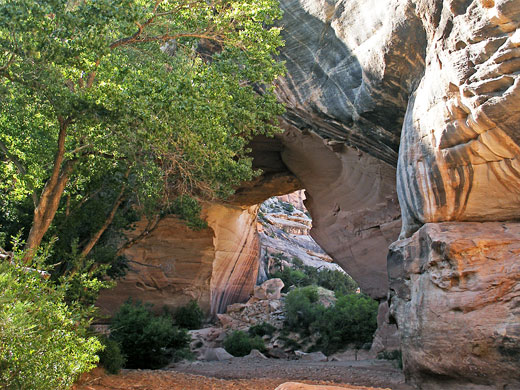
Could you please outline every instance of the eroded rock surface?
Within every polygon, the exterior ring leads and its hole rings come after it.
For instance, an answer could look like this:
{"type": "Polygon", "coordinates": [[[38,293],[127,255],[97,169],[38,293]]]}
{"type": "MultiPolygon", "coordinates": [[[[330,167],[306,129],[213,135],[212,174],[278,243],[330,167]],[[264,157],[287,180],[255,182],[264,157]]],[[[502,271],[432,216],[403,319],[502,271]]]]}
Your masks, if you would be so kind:
{"type": "MultiPolygon", "coordinates": [[[[185,305],[191,300],[197,300],[205,312],[209,312],[211,296],[210,282],[213,270],[215,251],[213,244],[213,232],[209,229],[194,231],[188,228],[184,222],[174,217],[167,217],[161,221],[155,230],[143,240],[126,251],[125,255],[129,260],[129,269],[126,276],[118,282],[116,287],[108,290],[103,290],[97,303],[103,315],[113,315],[118,309],[129,297],[153,304],[156,311],[161,311],[163,306],[174,308],[185,305]]],[[[144,221],[139,223],[134,231],[128,232],[129,238],[137,236],[146,225],[144,221]]]]}
{"type": "MultiPolygon", "coordinates": [[[[188,293],[181,296],[207,298],[216,311],[245,296],[249,288],[238,285],[254,275],[245,269],[252,264],[255,245],[249,207],[273,196],[304,188],[308,191],[306,205],[313,218],[312,237],[371,295],[383,300],[387,294],[386,252],[401,230],[401,239],[392,248],[390,274],[393,294],[392,308],[402,333],[406,374],[419,386],[436,386],[436,378],[445,378],[451,390],[498,386],[518,388],[518,311],[518,254],[515,240],[520,234],[514,222],[520,216],[520,31],[520,0],[282,0],[285,47],[280,55],[287,63],[288,75],[278,82],[278,95],[288,108],[281,122],[285,135],[272,139],[257,139],[252,143],[254,164],[266,173],[237,191],[230,211],[218,211],[210,224],[215,230],[198,233],[197,250],[178,263],[178,269],[189,266],[194,275],[174,274],[166,245],[152,237],[133,260],[135,272],[126,283],[127,288],[162,302],[179,291],[163,281],[178,280],[188,293]],[[151,260],[140,265],[139,257],[151,260]],[[157,255],[150,253],[156,243],[157,255]],[[210,257],[219,259],[210,266],[210,257]],[[492,221],[506,221],[505,226],[492,221]]],[[[190,233],[165,227],[168,245],[182,247],[190,233]]]]}
{"type": "Polygon", "coordinates": [[[520,204],[519,124],[520,120],[520,3],[516,0],[476,1],[417,1],[417,12],[421,18],[428,37],[425,74],[410,99],[401,137],[397,182],[400,201],[404,217],[403,237],[409,236],[424,223],[444,221],[502,221],[518,219],[520,204]]]}
{"type": "Polygon", "coordinates": [[[294,128],[290,128],[284,134],[285,149],[282,155],[287,165],[302,182],[306,190],[306,206],[314,220],[310,234],[323,249],[345,270],[357,281],[363,291],[375,298],[385,297],[387,292],[386,255],[388,246],[398,237],[401,225],[399,207],[395,190],[395,168],[363,152],[344,145],[339,148],[333,147],[317,135],[311,133],[305,134],[294,128]]]}
{"type": "Polygon", "coordinates": [[[403,362],[407,377],[422,389],[520,389],[520,223],[485,223],[451,223],[427,224],[410,238],[396,242],[391,247],[388,266],[392,296],[392,311],[399,324],[403,346],[403,362]]]}
{"type": "Polygon", "coordinates": [[[304,204],[305,196],[303,191],[297,191],[290,194],[271,198],[262,203],[258,216],[258,229],[260,244],[260,266],[258,278],[258,283],[262,283],[268,279],[269,275],[282,270],[286,267],[295,267],[294,261],[303,263],[303,265],[316,268],[342,271],[341,267],[333,262],[332,258],[320,247],[310,235],[312,221],[304,204]]]}

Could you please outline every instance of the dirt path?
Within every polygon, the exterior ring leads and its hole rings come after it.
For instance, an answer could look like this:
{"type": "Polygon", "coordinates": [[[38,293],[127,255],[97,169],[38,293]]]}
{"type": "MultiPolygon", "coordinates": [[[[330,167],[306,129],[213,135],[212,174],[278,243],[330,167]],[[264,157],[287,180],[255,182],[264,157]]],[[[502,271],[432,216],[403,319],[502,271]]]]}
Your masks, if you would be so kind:
{"type": "Polygon", "coordinates": [[[404,385],[404,379],[400,371],[387,362],[325,362],[321,363],[296,361],[268,360],[250,360],[241,358],[223,362],[197,362],[179,365],[166,370],[124,370],[121,374],[113,376],[106,376],[101,369],[96,369],[84,378],[75,390],[214,390],[273,390],[282,383],[290,381],[295,381],[312,384],[347,386],[352,389],[365,390],[379,390],[383,388],[395,390],[410,390],[408,386],[404,385]]]}

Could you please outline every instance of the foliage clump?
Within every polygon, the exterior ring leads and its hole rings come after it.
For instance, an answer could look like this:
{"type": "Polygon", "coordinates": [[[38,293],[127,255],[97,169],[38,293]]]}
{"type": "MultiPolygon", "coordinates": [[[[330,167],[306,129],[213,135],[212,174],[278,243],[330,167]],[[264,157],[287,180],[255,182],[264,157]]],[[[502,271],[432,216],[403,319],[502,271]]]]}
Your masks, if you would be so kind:
{"type": "Polygon", "coordinates": [[[24,389],[39,390],[68,389],[80,374],[93,368],[99,359],[96,354],[102,347],[98,340],[88,334],[89,321],[86,316],[89,312],[76,303],[66,303],[66,286],[56,284],[43,278],[41,273],[37,271],[42,269],[44,258],[36,254],[30,264],[23,264],[24,253],[15,251],[12,261],[0,261],[0,350],[0,389],[24,389]]]}
{"type": "Polygon", "coordinates": [[[115,340],[105,337],[101,337],[100,339],[104,347],[104,348],[99,354],[99,362],[103,367],[109,374],[118,374],[125,364],[126,360],[125,356],[123,354],[119,345],[115,340]]]}
{"type": "Polygon", "coordinates": [[[264,342],[261,337],[257,336],[253,337],[242,331],[235,331],[228,335],[224,341],[224,347],[227,352],[236,357],[240,357],[248,355],[252,351],[250,350],[256,349],[260,351],[265,351],[265,346],[264,342]]]}
{"type": "Polygon", "coordinates": [[[307,287],[297,288],[293,290],[286,296],[285,303],[285,313],[286,315],[284,324],[289,330],[298,331],[305,335],[310,335],[314,331],[316,326],[318,326],[324,312],[325,312],[325,308],[319,301],[318,287],[314,286],[305,286],[307,287]]]}
{"type": "Polygon", "coordinates": [[[327,354],[333,353],[352,344],[358,348],[364,344],[372,341],[373,334],[377,327],[377,315],[378,305],[376,301],[362,294],[348,294],[339,297],[333,306],[326,307],[320,303],[317,286],[308,286],[301,288],[296,288],[287,295],[285,303],[286,316],[285,321],[285,327],[289,330],[295,331],[306,336],[313,334],[319,335],[315,347],[327,354]]]}
{"type": "Polygon", "coordinates": [[[122,353],[126,356],[125,368],[138,368],[157,369],[165,366],[176,356],[188,350],[191,339],[186,330],[173,325],[170,315],[156,316],[151,312],[151,306],[136,302],[128,301],[122,305],[113,318],[110,327],[111,331],[110,338],[120,344],[122,353]]]}
{"type": "Polygon", "coordinates": [[[253,337],[258,336],[262,337],[267,335],[268,336],[272,336],[276,329],[274,326],[269,323],[265,322],[255,325],[251,326],[248,330],[248,334],[253,337]]]}
{"type": "Polygon", "coordinates": [[[201,328],[204,320],[204,314],[202,310],[196,300],[192,300],[185,306],[178,308],[175,313],[175,322],[179,327],[189,329],[187,330],[199,329],[201,328]]]}
{"type": "Polygon", "coordinates": [[[7,241],[21,231],[30,255],[54,236],[61,237],[56,246],[56,274],[66,273],[75,267],[68,257],[76,245],[77,254],[93,260],[92,268],[105,263],[113,266],[105,272],[112,277],[120,276],[125,268],[122,252],[150,233],[165,215],[175,213],[193,229],[205,228],[205,222],[200,217],[200,201],[229,197],[239,184],[256,176],[247,145],[254,135],[272,135],[280,130],[276,125],[276,117],[284,111],[274,94],[273,81],[284,73],[284,65],[275,59],[282,42],[280,28],[272,25],[282,16],[277,0],[207,0],[146,2],[130,0],[118,5],[112,0],[21,0],[0,2],[0,192],[0,240],[7,241]],[[130,240],[120,233],[144,218],[150,223],[130,240]]]}
{"type": "Polygon", "coordinates": [[[357,348],[361,348],[365,344],[372,342],[374,332],[377,328],[377,320],[378,302],[363,294],[350,294],[339,297],[334,305],[326,309],[317,329],[321,337],[318,341],[318,346],[320,346],[322,351],[326,353],[333,353],[342,348],[342,346],[353,345],[357,348]]]}

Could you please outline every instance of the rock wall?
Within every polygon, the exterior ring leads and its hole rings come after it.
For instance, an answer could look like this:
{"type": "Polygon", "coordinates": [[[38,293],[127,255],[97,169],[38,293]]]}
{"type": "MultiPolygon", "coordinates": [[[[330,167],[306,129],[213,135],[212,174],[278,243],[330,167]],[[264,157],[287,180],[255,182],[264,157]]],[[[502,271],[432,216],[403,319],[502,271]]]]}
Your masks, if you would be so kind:
{"type": "Polygon", "coordinates": [[[402,215],[401,240],[393,246],[391,275],[397,263],[404,267],[400,278],[391,277],[392,310],[402,333],[407,377],[421,388],[438,388],[441,381],[448,388],[518,388],[517,375],[506,375],[507,370],[520,371],[520,363],[510,346],[517,341],[513,324],[518,321],[515,303],[518,296],[518,270],[512,265],[519,260],[516,249],[503,249],[492,221],[518,221],[520,194],[519,136],[520,119],[519,82],[520,66],[520,0],[387,0],[380,1],[283,0],[286,46],[281,55],[288,65],[288,77],[281,81],[278,89],[280,97],[289,107],[283,123],[285,129],[283,159],[308,190],[308,205],[315,222],[314,237],[353,277],[375,297],[383,297],[385,288],[378,289],[384,279],[384,260],[380,255],[385,243],[395,238],[396,226],[386,235],[381,227],[390,222],[396,223],[392,166],[397,166],[397,192],[402,215]],[[484,303],[478,311],[468,303],[465,289],[488,292],[497,299],[496,303],[484,303]],[[430,240],[418,246],[418,236],[430,234],[430,229],[445,229],[445,221],[457,221],[439,241],[430,240]],[[443,272],[469,276],[466,285],[445,282],[435,285],[443,272]],[[463,250],[485,253],[479,261],[456,254],[463,250]],[[422,265],[429,256],[445,258],[439,267],[422,265]],[[461,242],[466,234],[475,235],[477,242],[461,242]],[[475,233],[474,221],[490,223],[479,226],[482,231],[475,233]],[[375,237],[365,232],[379,229],[375,237]],[[401,293],[412,290],[412,298],[401,293]],[[469,348],[474,339],[477,346],[469,348]]]}
{"type": "MultiPolygon", "coordinates": [[[[391,249],[389,272],[391,307],[401,331],[406,376],[420,388],[439,388],[441,382],[449,389],[517,388],[520,365],[515,345],[518,341],[518,254],[516,239],[520,232],[515,224],[520,214],[520,75],[520,0],[280,0],[286,45],[279,56],[287,63],[288,75],[277,83],[278,96],[288,107],[280,123],[286,132],[276,139],[255,139],[252,145],[255,166],[264,170],[263,176],[239,189],[230,206],[208,215],[212,228],[200,235],[197,249],[178,264],[190,264],[196,274],[177,278],[183,286],[194,283],[190,294],[206,298],[218,312],[228,302],[244,298],[249,287],[239,286],[254,274],[245,270],[254,264],[255,241],[251,233],[252,206],[271,196],[306,188],[306,205],[315,221],[310,235],[371,295],[382,300],[387,296],[386,252],[389,244],[401,236],[391,249]]],[[[130,275],[126,286],[137,293],[146,291],[159,300],[163,291],[178,292],[164,281],[176,277],[165,245],[158,236],[134,251],[135,275],[130,275]],[[139,269],[137,263],[146,257],[147,261],[139,269]],[[160,250],[152,254],[155,244],[160,250]]],[[[176,224],[165,226],[161,237],[181,248],[191,234],[172,227],[176,224]]],[[[381,319],[387,306],[382,302],[381,319]]]]}
{"type": "Polygon", "coordinates": [[[403,363],[408,379],[422,389],[520,389],[520,223],[449,223],[426,224],[410,238],[396,242],[391,246],[388,265],[391,289],[393,296],[391,309],[399,324],[403,345],[403,363]]]}
{"type": "MultiPolygon", "coordinates": [[[[212,315],[224,311],[229,304],[246,301],[252,293],[256,282],[259,260],[259,250],[256,229],[256,215],[257,207],[242,207],[227,205],[213,204],[205,206],[203,213],[208,223],[208,229],[194,231],[187,227],[184,222],[172,216],[164,218],[152,233],[126,251],[124,255],[129,259],[129,269],[126,276],[118,282],[116,287],[102,292],[97,303],[103,315],[112,315],[129,298],[136,299],[153,304],[156,311],[161,311],[163,306],[173,309],[185,305],[191,300],[196,300],[205,312],[212,315]]],[[[136,236],[144,227],[144,222],[140,222],[135,230],[128,233],[129,238],[136,236]]]]}
{"type": "Polygon", "coordinates": [[[315,134],[309,133],[305,135],[295,128],[287,128],[283,139],[285,147],[282,156],[287,165],[301,181],[306,189],[306,205],[313,219],[311,235],[322,248],[348,273],[357,281],[363,291],[376,298],[386,297],[388,289],[386,267],[387,247],[398,237],[400,228],[400,212],[395,189],[395,168],[365,153],[342,144],[334,146],[315,134]]]}
{"type": "Polygon", "coordinates": [[[258,206],[252,206],[248,208],[233,207],[228,205],[214,205],[207,210],[206,217],[208,224],[215,234],[213,240],[215,251],[210,285],[211,289],[211,310],[212,314],[225,312],[227,306],[233,303],[246,301],[252,293],[257,279],[259,264],[259,243],[256,228],[256,219],[258,206]]]}
{"type": "MultiPolygon", "coordinates": [[[[120,305],[130,298],[152,303],[157,311],[161,311],[163,306],[174,308],[187,304],[190,300],[194,299],[198,301],[204,311],[209,312],[211,295],[210,282],[212,276],[215,253],[213,232],[209,229],[194,231],[188,228],[184,222],[174,217],[166,217],[158,225],[156,229],[143,240],[127,250],[125,254],[129,261],[129,269],[126,276],[118,282],[116,287],[111,289],[102,291],[97,303],[101,310],[102,315],[113,315],[118,309],[120,305]]],[[[145,228],[145,222],[141,221],[134,230],[127,233],[130,239],[136,236],[145,228]]]]}

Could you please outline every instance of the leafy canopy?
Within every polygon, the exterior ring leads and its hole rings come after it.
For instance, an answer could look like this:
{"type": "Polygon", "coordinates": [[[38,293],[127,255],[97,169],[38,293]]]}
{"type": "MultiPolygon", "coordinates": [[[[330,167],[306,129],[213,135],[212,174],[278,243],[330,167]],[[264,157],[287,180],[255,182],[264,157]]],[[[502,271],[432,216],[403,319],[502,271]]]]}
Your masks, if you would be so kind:
{"type": "MultiPolygon", "coordinates": [[[[229,196],[238,184],[255,176],[246,145],[254,134],[271,134],[277,130],[274,119],[282,111],[270,85],[284,70],[273,58],[282,42],[277,28],[269,26],[282,15],[275,0],[155,0],[41,0],[0,0],[0,150],[0,229],[30,228],[28,247],[38,246],[47,230],[73,233],[79,241],[80,251],[89,252],[90,236],[97,242],[95,232],[107,230],[106,223],[124,226],[133,221],[115,218],[109,210],[140,211],[150,217],[167,211],[182,214],[198,228],[197,207],[185,199],[210,199],[229,196]],[[86,216],[80,211],[90,203],[98,202],[85,228],[69,222],[86,216]],[[56,217],[62,217],[62,230],[55,223],[48,225],[56,217]],[[32,223],[28,219],[26,209],[35,209],[32,223]]],[[[66,243],[71,247],[74,237],[70,237],[66,243]]]]}

